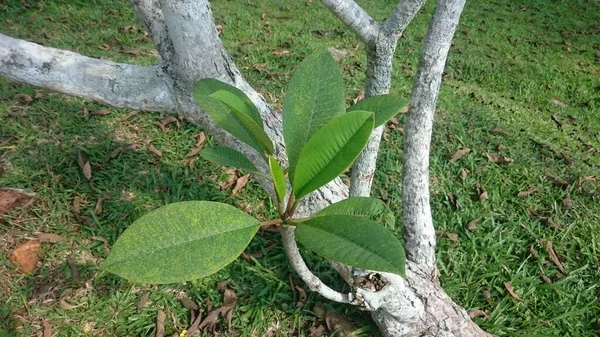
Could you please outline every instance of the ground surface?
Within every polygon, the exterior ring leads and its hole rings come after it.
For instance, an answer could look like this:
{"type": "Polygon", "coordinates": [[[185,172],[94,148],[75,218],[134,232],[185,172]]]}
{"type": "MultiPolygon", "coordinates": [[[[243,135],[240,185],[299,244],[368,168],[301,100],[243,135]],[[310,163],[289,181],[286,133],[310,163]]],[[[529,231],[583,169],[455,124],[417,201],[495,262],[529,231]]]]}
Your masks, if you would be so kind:
{"type": "MultiPolygon", "coordinates": [[[[431,162],[432,206],[439,242],[438,253],[441,281],[451,297],[469,310],[482,310],[490,316],[475,318],[484,329],[502,336],[595,336],[599,317],[598,297],[600,230],[600,6],[595,1],[469,1],[453,44],[439,103],[431,162]],[[458,149],[471,149],[461,159],[451,160],[458,149]]],[[[248,261],[241,258],[221,272],[191,283],[141,287],[97,270],[110,245],[131,222],[149,210],[173,201],[196,199],[227,201],[264,220],[270,215],[270,202],[252,181],[231,198],[232,190],[220,188],[231,174],[200,159],[191,162],[184,157],[194,146],[200,129],[185,122],[171,123],[163,130],[154,123],[165,116],[149,113],[131,116],[129,112],[0,80],[0,187],[20,188],[36,193],[35,203],[26,209],[7,212],[0,223],[0,336],[42,336],[44,323],[57,336],[153,336],[158,310],[166,312],[166,336],[184,330],[189,324],[189,312],[179,299],[188,297],[204,308],[222,303],[218,283],[226,279],[238,297],[231,334],[223,322],[216,327],[224,336],[310,336],[321,320],[315,313],[317,306],[338,311],[369,337],[378,334],[367,315],[346,306],[332,305],[311,293],[305,301],[293,285],[302,285],[287,265],[276,234],[268,233],[255,237],[247,253],[264,253],[248,261]],[[56,233],[67,240],[57,243],[43,243],[42,259],[34,273],[26,276],[16,273],[7,258],[16,246],[38,233],[56,233]],[[86,153],[91,167],[91,184],[78,164],[78,150],[86,153]],[[163,156],[147,150],[150,142],[163,156]],[[72,253],[74,269],[66,260],[72,253]],[[142,296],[148,300],[138,308],[142,296]]],[[[349,102],[364,86],[365,59],[360,43],[317,1],[231,1],[219,0],[211,2],[226,45],[248,80],[277,108],[295,65],[317,47],[334,47],[348,54],[339,62],[345,77],[349,102]]],[[[30,1],[0,0],[1,33],[116,61],[150,64],[158,58],[126,1],[30,1]]],[[[403,117],[398,117],[398,125],[390,124],[382,148],[374,192],[398,212],[403,117]]],[[[400,40],[395,64],[393,93],[408,96],[421,45],[434,2],[430,2],[400,40]]],[[[332,286],[344,287],[323,262],[309,255],[312,267],[332,286]]],[[[395,1],[362,1],[376,19],[385,17],[395,1]]]]}

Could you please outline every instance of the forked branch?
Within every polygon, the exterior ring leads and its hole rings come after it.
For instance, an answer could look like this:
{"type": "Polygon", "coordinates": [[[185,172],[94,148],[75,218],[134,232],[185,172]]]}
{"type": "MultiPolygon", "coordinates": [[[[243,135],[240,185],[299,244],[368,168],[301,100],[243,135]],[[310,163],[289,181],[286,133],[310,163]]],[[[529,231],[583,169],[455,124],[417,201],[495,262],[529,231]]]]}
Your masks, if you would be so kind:
{"type": "Polygon", "coordinates": [[[382,24],[382,31],[388,36],[397,35],[401,35],[404,30],[423,6],[426,0],[400,0],[395,8],[386,21],[382,24]]]}
{"type": "Polygon", "coordinates": [[[379,32],[379,24],[373,19],[353,0],[322,0],[323,4],[341,21],[351,29],[365,44],[369,45],[374,43],[379,32]]]}

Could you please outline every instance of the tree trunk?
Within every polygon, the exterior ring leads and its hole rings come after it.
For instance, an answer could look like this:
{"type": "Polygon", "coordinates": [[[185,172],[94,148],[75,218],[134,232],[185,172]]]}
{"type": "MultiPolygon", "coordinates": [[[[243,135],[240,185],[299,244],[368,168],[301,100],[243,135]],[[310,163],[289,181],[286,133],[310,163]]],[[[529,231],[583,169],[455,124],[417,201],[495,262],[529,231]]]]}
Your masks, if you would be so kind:
{"type": "MultiPolygon", "coordinates": [[[[285,161],[281,116],[269,107],[263,97],[250,87],[233,63],[218,37],[208,0],[131,0],[136,12],[152,36],[162,59],[156,66],[142,67],[90,58],[74,53],[50,48],[0,35],[0,76],[67,94],[82,97],[118,107],[150,111],[162,111],[182,114],[190,121],[199,125],[223,144],[241,150],[260,168],[266,170],[264,163],[254,151],[219,128],[197,107],[190,89],[192,84],[201,78],[212,77],[233,84],[245,92],[258,108],[265,122],[266,131],[273,141],[278,159],[285,161]]],[[[405,159],[405,183],[412,187],[402,197],[408,197],[413,193],[425,193],[419,208],[403,212],[405,217],[414,216],[415,221],[408,224],[407,233],[414,244],[407,244],[408,256],[406,278],[384,273],[389,285],[377,293],[363,288],[356,290],[367,307],[373,311],[373,318],[385,336],[489,336],[473,323],[464,310],[454,303],[443,291],[430,271],[435,269],[435,260],[429,257],[435,247],[435,238],[432,224],[412,213],[429,209],[428,188],[427,181],[421,179],[428,166],[428,151],[433,114],[446,53],[441,60],[428,51],[421,60],[424,71],[418,74],[415,89],[433,90],[433,99],[418,101],[413,94],[413,105],[407,126],[411,131],[411,137],[425,136],[415,143],[407,142],[408,150],[427,151],[405,159]],[[412,169],[412,164],[421,177],[414,182],[406,170],[412,169]],[[417,120],[411,122],[411,115],[417,120]]],[[[397,40],[404,27],[386,23],[382,26],[394,34],[393,47],[377,51],[372,28],[354,24],[353,28],[364,33],[363,39],[371,47],[368,67],[373,74],[369,81],[368,95],[388,93],[390,85],[391,62],[397,40]]],[[[309,215],[330,204],[346,198],[350,191],[337,179],[325,187],[307,197],[297,211],[297,215],[309,215]]],[[[367,169],[359,169],[357,181],[369,180],[369,189],[352,189],[355,195],[369,194],[375,160],[382,129],[373,135],[367,156],[355,168],[367,165],[367,169]]],[[[448,30],[453,34],[457,21],[449,24],[439,12],[456,10],[465,0],[441,0],[435,15],[441,17],[438,30],[430,29],[429,39],[448,30]]],[[[404,9],[424,1],[401,1],[392,16],[401,17],[404,9]]],[[[263,181],[264,188],[271,193],[273,187],[263,181]]],[[[348,8],[358,15],[353,0],[348,8]]],[[[337,297],[331,299],[341,301],[346,299],[337,297]]],[[[418,96],[432,94],[426,91],[418,96]]],[[[360,22],[373,24],[367,19],[360,22]]],[[[350,276],[345,279],[352,284],[350,276]]]]}

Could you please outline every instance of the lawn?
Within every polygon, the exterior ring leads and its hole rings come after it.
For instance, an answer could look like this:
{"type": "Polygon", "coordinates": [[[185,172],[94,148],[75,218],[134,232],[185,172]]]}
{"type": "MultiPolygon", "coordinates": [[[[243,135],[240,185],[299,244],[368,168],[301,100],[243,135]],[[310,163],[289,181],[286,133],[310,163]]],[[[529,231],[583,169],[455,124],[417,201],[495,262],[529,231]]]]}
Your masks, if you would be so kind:
{"type": "MultiPolygon", "coordinates": [[[[600,4],[596,1],[493,0],[468,2],[451,50],[438,105],[431,157],[431,186],[434,223],[438,232],[438,262],[442,284],[451,297],[468,310],[481,310],[490,316],[474,318],[484,329],[502,336],[596,336],[600,326],[599,288],[600,201],[600,4]],[[463,158],[451,158],[462,148],[463,158]]],[[[43,336],[44,326],[58,336],[153,336],[159,311],[166,313],[165,336],[181,332],[190,325],[189,299],[205,310],[220,306],[224,298],[217,284],[225,279],[237,298],[230,332],[224,319],[214,327],[223,336],[313,336],[323,321],[318,314],[323,309],[345,316],[365,336],[379,335],[368,315],[349,306],[333,304],[308,291],[288,265],[277,233],[261,232],[251,243],[246,255],[216,274],[197,281],[159,286],[135,285],[98,269],[110,246],[127,226],[149,210],[171,202],[196,199],[220,201],[235,205],[262,220],[274,215],[270,201],[253,179],[237,193],[222,185],[243,175],[194,157],[186,158],[202,130],[180,119],[159,127],[165,116],[157,113],[136,114],[1,79],[0,84],[0,187],[20,188],[37,194],[32,206],[0,216],[0,336],[43,336]],[[13,248],[40,233],[60,235],[65,241],[43,244],[43,256],[34,274],[20,275],[7,260],[13,248]],[[92,179],[87,179],[78,162],[78,153],[88,156],[92,179]]],[[[293,2],[216,0],[211,2],[223,41],[249,82],[277,109],[294,67],[314,49],[332,47],[348,52],[340,62],[349,103],[364,87],[365,56],[359,40],[315,0],[293,2]]],[[[158,57],[126,0],[85,1],[81,0],[32,1],[0,0],[1,33],[58,48],[73,50],[89,56],[140,64],[152,64],[158,57]]],[[[378,161],[379,167],[373,193],[400,215],[403,116],[388,126],[378,161]]],[[[420,50],[435,3],[430,1],[400,39],[394,67],[392,93],[409,97],[420,50]]],[[[321,259],[306,253],[310,266],[329,284],[339,289],[346,287],[321,259]]],[[[396,1],[361,0],[374,18],[384,19],[396,1]]]]}

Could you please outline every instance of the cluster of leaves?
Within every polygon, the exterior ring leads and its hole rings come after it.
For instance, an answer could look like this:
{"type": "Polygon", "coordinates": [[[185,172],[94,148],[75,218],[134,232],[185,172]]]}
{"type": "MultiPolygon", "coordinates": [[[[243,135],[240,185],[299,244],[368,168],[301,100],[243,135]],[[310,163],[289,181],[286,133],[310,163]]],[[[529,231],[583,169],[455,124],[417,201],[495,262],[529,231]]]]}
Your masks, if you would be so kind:
{"type": "MultiPolygon", "coordinates": [[[[405,259],[402,244],[387,227],[394,226],[394,215],[381,200],[364,197],[353,197],[327,207],[310,218],[295,219],[293,215],[301,199],[334,179],[348,169],[367,143],[373,129],[387,122],[407,104],[406,100],[387,95],[369,97],[346,110],[342,77],[332,57],[324,50],[310,56],[300,64],[288,87],[283,110],[284,138],[289,164],[285,171],[274,157],[274,146],[265,132],[259,111],[242,91],[228,84],[212,79],[202,79],[195,85],[194,94],[197,102],[216,124],[258,152],[270,169],[268,177],[274,184],[280,225],[295,226],[296,240],[306,248],[326,258],[361,268],[403,274],[405,259]]],[[[136,221],[121,235],[103,265],[104,269],[136,282],[149,283],[167,283],[196,279],[213,273],[226,266],[242,253],[261,225],[258,220],[231,206],[221,203],[202,201],[187,201],[166,205],[147,214],[136,221]]],[[[206,159],[219,164],[261,174],[254,164],[239,151],[222,146],[203,149],[201,155],[206,159]]]]}

